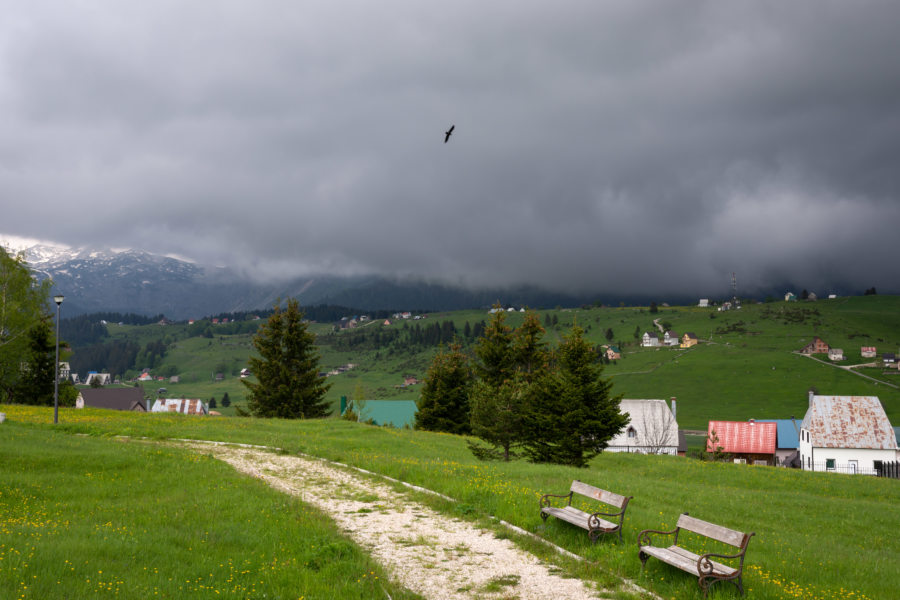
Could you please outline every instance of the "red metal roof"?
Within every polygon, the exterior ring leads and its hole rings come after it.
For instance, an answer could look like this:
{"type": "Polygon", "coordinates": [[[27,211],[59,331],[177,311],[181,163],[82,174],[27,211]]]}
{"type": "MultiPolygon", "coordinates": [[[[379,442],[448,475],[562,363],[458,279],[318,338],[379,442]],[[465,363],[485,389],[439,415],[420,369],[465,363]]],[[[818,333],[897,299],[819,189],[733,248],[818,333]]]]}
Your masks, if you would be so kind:
{"type": "Polygon", "coordinates": [[[707,451],[713,451],[709,441],[714,431],[718,439],[718,446],[721,446],[724,452],[736,454],[774,454],[776,450],[777,438],[777,424],[772,422],[765,423],[758,422],[709,421],[707,451]]]}

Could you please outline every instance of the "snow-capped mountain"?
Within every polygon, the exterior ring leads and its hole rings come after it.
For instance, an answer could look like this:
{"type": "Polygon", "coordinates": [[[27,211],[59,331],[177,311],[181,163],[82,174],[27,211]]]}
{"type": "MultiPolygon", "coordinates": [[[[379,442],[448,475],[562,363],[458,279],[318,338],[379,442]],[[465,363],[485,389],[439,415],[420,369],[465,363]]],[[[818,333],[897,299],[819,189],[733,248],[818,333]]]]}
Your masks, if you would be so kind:
{"type": "Polygon", "coordinates": [[[572,306],[597,300],[532,288],[496,290],[473,290],[415,281],[400,282],[379,276],[341,277],[323,275],[269,283],[260,283],[240,277],[226,269],[206,267],[181,260],[136,250],[118,250],[32,245],[9,250],[24,251],[29,266],[39,279],[50,278],[53,283],[52,294],[61,293],[66,297],[63,311],[66,316],[98,312],[136,313],[149,316],[162,314],[169,318],[179,320],[240,311],[254,311],[271,307],[278,299],[297,298],[302,305],[330,304],[361,309],[451,310],[465,308],[488,308],[497,300],[521,306],[572,306]]]}

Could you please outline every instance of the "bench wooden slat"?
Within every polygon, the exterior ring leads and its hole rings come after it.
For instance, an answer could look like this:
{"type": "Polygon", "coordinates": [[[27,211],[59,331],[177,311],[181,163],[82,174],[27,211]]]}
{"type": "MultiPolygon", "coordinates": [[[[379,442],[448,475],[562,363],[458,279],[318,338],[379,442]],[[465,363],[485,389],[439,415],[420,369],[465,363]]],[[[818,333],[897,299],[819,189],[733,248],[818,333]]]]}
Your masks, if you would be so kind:
{"type": "Polygon", "coordinates": [[[681,528],[739,548],[743,547],[745,540],[747,537],[745,533],[734,530],[692,517],[686,514],[682,514],[679,518],[677,526],[681,528]]]}
{"type": "MultiPolygon", "coordinates": [[[[588,521],[592,514],[580,510],[570,506],[560,508],[548,507],[543,508],[542,512],[583,528],[588,530],[588,521]]],[[[597,519],[600,527],[605,530],[616,529],[618,525],[598,517],[597,519]]]]}
{"type": "MultiPolygon", "coordinates": [[[[664,548],[649,546],[645,546],[641,548],[644,553],[655,557],[669,564],[687,572],[694,574],[698,573],[697,563],[701,556],[675,545],[664,548]]],[[[736,574],[738,570],[718,562],[709,560],[713,567],[713,574],[727,577],[736,574]]]]}
{"type": "Polygon", "coordinates": [[[621,508],[625,502],[627,497],[617,494],[589,485],[575,479],[571,485],[570,490],[575,493],[598,500],[607,504],[621,508]]]}
{"type": "Polygon", "coordinates": [[[631,498],[603,490],[576,480],[571,484],[569,493],[564,495],[546,494],[542,496],[540,502],[542,519],[546,520],[547,516],[554,516],[567,522],[587,530],[592,541],[596,542],[600,535],[608,533],[618,533],[618,538],[622,541],[622,528],[626,508],[631,498]],[[576,495],[586,498],[599,501],[601,505],[596,508],[591,508],[592,512],[588,512],[571,505],[576,495]],[[601,513],[613,519],[618,519],[617,523],[595,516],[601,513]],[[560,504],[563,500],[567,501],[567,505],[562,507],[553,506],[553,502],[560,504]],[[617,508],[617,512],[606,507],[611,506],[617,508]]]}

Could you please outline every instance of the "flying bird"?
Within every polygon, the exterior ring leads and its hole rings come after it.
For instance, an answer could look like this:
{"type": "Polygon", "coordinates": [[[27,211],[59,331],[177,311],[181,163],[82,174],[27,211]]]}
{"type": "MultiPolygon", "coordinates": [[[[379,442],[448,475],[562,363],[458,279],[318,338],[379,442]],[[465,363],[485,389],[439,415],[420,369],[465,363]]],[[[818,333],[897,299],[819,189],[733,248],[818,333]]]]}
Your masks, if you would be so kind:
{"type": "Polygon", "coordinates": [[[455,128],[455,125],[451,125],[450,129],[445,132],[445,138],[444,143],[448,142],[455,128]]]}

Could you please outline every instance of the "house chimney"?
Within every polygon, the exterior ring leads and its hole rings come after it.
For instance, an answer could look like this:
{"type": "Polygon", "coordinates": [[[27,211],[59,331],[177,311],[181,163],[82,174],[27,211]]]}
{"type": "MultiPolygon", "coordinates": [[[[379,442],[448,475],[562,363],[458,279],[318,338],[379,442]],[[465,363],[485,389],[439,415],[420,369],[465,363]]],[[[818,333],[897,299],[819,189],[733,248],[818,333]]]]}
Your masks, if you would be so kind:
{"type": "Polygon", "coordinates": [[[815,393],[814,390],[809,390],[808,394],[809,406],[812,406],[815,393]]]}
{"type": "Polygon", "coordinates": [[[676,401],[676,397],[671,397],[671,411],[674,418],[677,419],[676,401]]]}

